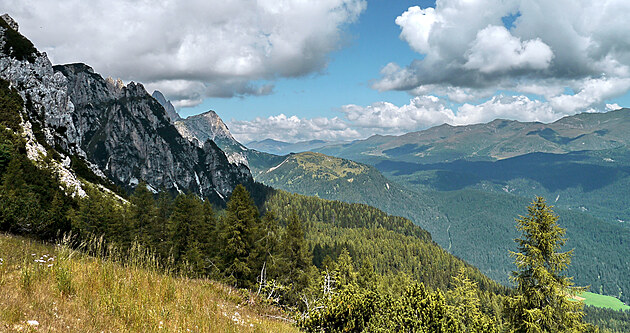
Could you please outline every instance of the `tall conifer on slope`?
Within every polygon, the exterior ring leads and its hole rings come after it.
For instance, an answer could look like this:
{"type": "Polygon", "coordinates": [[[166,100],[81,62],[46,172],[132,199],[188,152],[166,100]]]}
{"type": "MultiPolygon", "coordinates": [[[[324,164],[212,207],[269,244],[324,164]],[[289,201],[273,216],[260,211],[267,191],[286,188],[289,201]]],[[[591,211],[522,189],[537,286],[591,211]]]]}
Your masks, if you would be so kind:
{"type": "Polygon", "coordinates": [[[175,199],[173,203],[173,209],[170,218],[170,232],[171,250],[175,261],[181,265],[188,265],[188,268],[192,268],[194,274],[202,274],[204,269],[203,257],[199,253],[199,243],[205,241],[199,237],[200,233],[199,231],[204,222],[203,209],[203,204],[199,198],[194,194],[179,194],[175,199]]]}
{"type": "Polygon", "coordinates": [[[583,322],[584,313],[582,302],[570,300],[577,293],[585,289],[573,286],[572,278],[564,276],[563,272],[571,262],[572,250],[567,252],[559,252],[566,241],[564,237],[566,230],[557,225],[558,218],[542,197],[537,197],[528,208],[528,214],[517,219],[517,229],[522,232],[522,237],[515,240],[518,245],[519,252],[511,252],[511,256],[515,258],[517,270],[513,272],[512,280],[517,284],[514,294],[505,299],[505,315],[510,332],[580,332],[594,330],[593,327],[583,322]]]}
{"type": "Polygon", "coordinates": [[[223,273],[226,282],[233,285],[241,287],[250,287],[254,280],[253,276],[257,273],[257,267],[250,265],[252,258],[256,257],[253,253],[256,242],[255,236],[260,224],[260,218],[258,210],[247,190],[242,185],[238,185],[234,190],[228,202],[225,216],[221,218],[220,229],[220,236],[221,247],[219,251],[217,261],[222,263],[223,273]]]}
{"type": "Polygon", "coordinates": [[[156,212],[155,201],[153,197],[153,193],[147,188],[147,184],[142,180],[137,186],[130,198],[132,204],[129,206],[130,212],[130,217],[134,224],[133,229],[135,236],[140,243],[146,246],[154,247],[156,245],[154,238],[155,234],[153,227],[156,221],[156,212]]]}

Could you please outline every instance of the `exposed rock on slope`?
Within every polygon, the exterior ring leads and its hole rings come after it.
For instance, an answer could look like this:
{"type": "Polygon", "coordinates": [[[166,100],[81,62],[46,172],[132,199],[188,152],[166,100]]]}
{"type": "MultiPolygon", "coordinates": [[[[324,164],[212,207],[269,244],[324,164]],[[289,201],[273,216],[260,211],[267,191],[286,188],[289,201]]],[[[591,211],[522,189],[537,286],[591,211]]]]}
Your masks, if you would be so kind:
{"type": "Polygon", "coordinates": [[[166,99],[164,95],[159,91],[155,90],[152,94],[152,97],[156,99],[164,108],[171,122],[173,122],[173,123],[182,119],[179,115],[170,101],[166,99]]]}
{"type": "Polygon", "coordinates": [[[19,92],[26,103],[22,116],[24,132],[28,128],[33,128],[34,143],[58,150],[64,161],[71,155],[80,157],[96,175],[105,176],[125,188],[132,188],[142,179],[155,189],[162,188],[174,191],[187,190],[215,200],[224,200],[237,184],[254,182],[247,166],[229,163],[224,153],[211,141],[204,141],[196,145],[180,135],[176,128],[171,124],[163,107],[147,93],[141,84],[131,83],[126,86],[104,79],[85,64],[73,64],[53,67],[45,53],[39,53],[30,42],[7,24],[4,20],[0,20],[0,76],[19,92]]]}
{"type": "Polygon", "coordinates": [[[236,184],[250,181],[251,177],[248,168],[229,163],[223,152],[210,140],[196,146],[181,136],[170,122],[162,106],[149,95],[141,84],[131,83],[121,88],[112,85],[86,65],[82,64],[54,66],[68,78],[68,92],[75,106],[75,113],[83,139],[82,146],[91,160],[101,168],[109,177],[126,186],[134,186],[141,178],[154,187],[165,187],[169,189],[194,191],[204,196],[212,196],[215,192],[221,199],[230,193],[236,184]]]}
{"type": "MultiPolygon", "coordinates": [[[[204,113],[186,118],[174,122],[175,126],[181,135],[188,139],[196,145],[201,146],[208,140],[214,141],[226,154],[230,163],[240,164],[248,166],[247,149],[237,141],[232,136],[228,128],[222,120],[215,112],[211,110],[204,113]]],[[[169,103],[164,99],[155,98],[167,109],[169,103]]],[[[158,90],[153,94],[156,95],[156,92],[160,94],[158,90]]]]}

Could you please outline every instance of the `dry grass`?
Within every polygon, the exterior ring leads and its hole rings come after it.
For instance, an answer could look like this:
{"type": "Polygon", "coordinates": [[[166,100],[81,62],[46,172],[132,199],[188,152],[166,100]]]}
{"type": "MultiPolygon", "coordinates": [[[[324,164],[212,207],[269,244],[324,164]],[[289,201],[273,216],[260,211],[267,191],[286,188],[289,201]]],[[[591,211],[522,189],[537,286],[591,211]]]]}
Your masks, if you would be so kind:
{"type": "Polygon", "coordinates": [[[54,246],[42,244],[23,238],[0,234],[0,322],[0,331],[49,332],[298,332],[297,328],[285,322],[270,318],[276,316],[283,316],[275,308],[251,302],[251,295],[206,279],[191,279],[165,274],[151,268],[152,262],[141,256],[131,264],[124,264],[111,257],[99,259],[85,255],[61,245],[54,246]]]}

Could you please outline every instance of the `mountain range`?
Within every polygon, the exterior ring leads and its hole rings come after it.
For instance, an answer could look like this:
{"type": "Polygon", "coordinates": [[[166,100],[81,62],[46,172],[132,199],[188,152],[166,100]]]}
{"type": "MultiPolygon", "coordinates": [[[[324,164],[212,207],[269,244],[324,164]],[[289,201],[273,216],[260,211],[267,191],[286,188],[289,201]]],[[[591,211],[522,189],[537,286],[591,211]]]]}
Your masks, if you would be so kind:
{"type": "Polygon", "coordinates": [[[246,144],[247,147],[253,149],[263,152],[279,155],[284,155],[292,153],[297,153],[314,150],[333,144],[339,143],[338,142],[334,142],[319,140],[300,141],[292,143],[271,139],[265,139],[260,141],[252,141],[246,144]]]}
{"type": "Polygon", "coordinates": [[[628,152],[630,117],[630,109],[622,109],[603,113],[586,113],[563,118],[551,124],[496,120],[491,123],[457,127],[444,125],[419,132],[410,133],[400,136],[377,136],[347,144],[325,147],[317,150],[326,154],[355,160],[373,165],[388,177],[411,189],[446,191],[465,189],[476,189],[489,192],[503,192],[530,198],[536,195],[547,197],[559,208],[585,212],[596,218],[624,225],[630,220],[630,197],[624,194],[630,183],[630,161],[628,152]]]}
{"type": "Polygon", "coordinates": [[[581,114],[549,124],[497,120],[487,124],[455,127],[446,125],[400,136],[375,136],[368,139],[320,148],[320,153],[302,153],[268,159],[274,163],[250,164],[255,179],[271,186],[293,192],[330,199],[369,204],[393,214],[409,218],[430,232],[434,241],[449,251],[478,267],[488,276],[505,283],[513,266],[510,258],[502,255],[507,251],[515,249],[513,239],[518,236],[513,221],[536,194],[547,197],[561,217],[561,224],[568,229],[568,248],[574,248],[576,256],[570,272],[580,284],[591,285],[594,291],[614,295],[628,301],[629,276],[628,247],[630,231],[627,227],[629,200],[625,194],[630,181],[628,175],[627,128],[630,112],[623,109],[604,113],[581,114]]]}
{"type": "MultiPolygon", "coordinates": [[[[0,78],[10,92],[13,88],[24,102],[18,126],[26,142],[26,154],[37,163],[52,165],[70,195],[83,196],[86,180],[119,187],[128,193],[144,180],[152,191],[191,192],[222,205],[238,184],[245,184],[251,189],[262,188],[255,180],[280,189],[337,201],[333,202],[281,194],[269,200],[285,219],[297,210],[308,222],[311,242],[327,240],[319,250],[320,265],[327,255],[338,255],[347,244],[357,249],[363,245],[353,236],[360,235],[370,245],[352,253],[369,257],[382,246],[396,244],[391,252],[401,251],[408,243],[437,252],[435,242],[452,254],[476,266],[486,275],[505,283],[513,266],[507,252],[514,249],[513,239],[518,235],[512,220],[521,213],[534,194],[547,196],[557,206],[562,226],[568,228],[569,247],[575,248],[575,259],[570,272],[580,285],[592,285],[594,291],[615,296],[627,301],[630,294],[630,230],[625,221],[630,220],[626,191],[630,181],[630,160],[627,149],[628,110],[572,116],[550,124],[497,120],[487,124],[454,127],[447,125],[399,136],[378,136],[348,143],[329,143],[320,141],[291,144],[265,141],[241,145],[214,111],[181,119],[169,101],[159,91],[149,95],[141,84],[104,78],[86,64],[52,65],[49,59],[5,21],[1,20],[0,78]],[[388,213],[411,219],[418,227],[405,219],[395,218],[367,206],[343,204],[338,201],[372,205],[388,213]],[[284,155],[267,154],[263,149],[281,152],[307,150],[319,151],[284,155]],[[353,224],[356,211],[368,216],[359,228],[353,224]],[[386,244],[378,242],[388,237],[405,240],[386,244]],[[341,244],[336,237],[348,237],[341,244]],[[372,215],[383,223],[373,223],[372,215]]],[[[440,272],[427,272],[418,261],[408,265],[419,276],[441,276],[440,288],[447,284],[444,267],[432,264],[426,254],[418,251],[418,257],[440,272]]],[[[446,253],[439,254],[450,266],[463,265],[461,261],[446,253]]],[[[394,270],[396,266],[379,260],[378,265],[394,270]]]]}
{"type": "Polygon", "coordinates": [[[105,79],[86,64],[74,64],[53,66],[45,53],[38,52],[31,42],[8,25],[4,20],[0,20],[2,30],[0,36],[3,42],[3,51],[0,56],[0,78],[14,88],[25,102],[25,106],[20,116],[22,120],[20,125],[26,136],[30,159],[41,161],[54,150],[53,159],[59,176],[73,194],[85,195],[77,176],[102,182],[111,182],[125,189],[132,189],[142,180],[155,191],[162,188],[172,192],[190,191],[217,202],[224,202],[236,185],[241,183],[254,184],[249,169],[244,165],[230,163],[224,152],[210,139],[193,145],[189,139],[182,136],[171,122],[163,106],[147,92],[141,84],[132,82],[126,85],[119,80],[105,79]]]}

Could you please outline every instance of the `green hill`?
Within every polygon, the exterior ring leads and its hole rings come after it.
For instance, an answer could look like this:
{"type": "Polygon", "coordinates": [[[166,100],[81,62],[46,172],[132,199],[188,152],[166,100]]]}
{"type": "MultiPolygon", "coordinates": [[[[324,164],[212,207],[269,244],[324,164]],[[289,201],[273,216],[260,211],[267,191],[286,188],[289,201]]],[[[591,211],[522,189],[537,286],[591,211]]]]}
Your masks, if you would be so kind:
{"type": "Polygon", "coordinates": [[[431,205],[427,205],[428,199],[418,193],[412,192],[387,179],[374,167],[348,160],[336,158],[317,153],[307,152],[296,154],[292,154],[280,159],[276,159],[276,164],[272,166],[266,164],[261,167],[251,161],[252,172],[256,180],[272,187],[300,194],[320,197],[324,199],[337,200],[353,203],[361,203],[373,206],[392,214],[409,218],[421,215],[421,216],[437,214],[431,205]]]}
{"type": "MultiPolygon", "coordinates": [[[[448,251],[477,267],[485,274],[496,280],[507,284],[510,273],[514,268],[512,261],[506,254],[515,248],[513,240],[518,234],[514,226],[514,218],[524,213],[523,208],[529,204],[530,199],[501,191],[490,191],[479,188],[467,188],[449,191],[437,191],[418,188],[413,192],[387,179],[372,166],[315,153],[301,153],[275,159],[276,165],[253,169],[256,180],[277,188],[306,195],[316,195],[326,199],[368,204],[392,214],[408,218],[430,232],[434,241],[448,251]]],[[[575,248],[575,257],[569,272],[579,285],[590,285],[593,291],[626,299],[630,288],[630,263],[627,258],[630,254],[630,247],[610,244],[630,244],[630,230],[619,225],[597,219],[579,210],[557,209],[561,225],[569,230],[567,248],[575,248]]]]}

